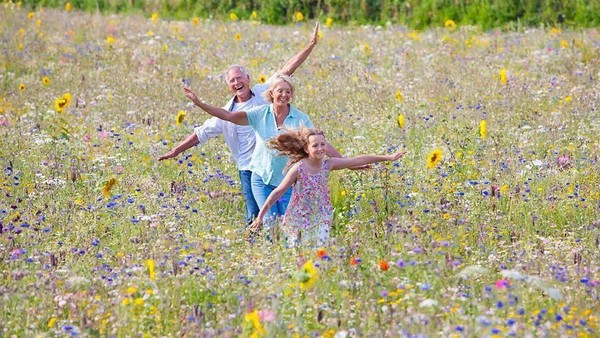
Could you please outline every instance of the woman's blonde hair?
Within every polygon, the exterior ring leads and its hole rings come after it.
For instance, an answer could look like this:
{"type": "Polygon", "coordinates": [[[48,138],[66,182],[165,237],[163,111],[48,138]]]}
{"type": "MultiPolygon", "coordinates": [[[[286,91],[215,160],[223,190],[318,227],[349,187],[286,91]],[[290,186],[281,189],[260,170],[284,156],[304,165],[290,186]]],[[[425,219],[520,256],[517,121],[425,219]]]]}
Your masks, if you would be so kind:
{"type": "Polygon", "coordinates": [[[293,97],[294,97],[295,87],[293,81],[291,77],[283,74],[277,74],[269,81],[270,83],[269,89],[263,92],[263,97],[267,102],[272,103],[273,101],[272,93],[276,86],[281,83],[285,82],[289,84],[291,88],[291,97],[290,102],[293,97]]]}
{"type": "Polygon", "coordinates": [[[310,136],[317,135],[325,136],[321,130],[313,128],[300,127],[299,129],[290,129],[274,137],[267,141],[267,146],[272,149],[278,150],[280,155],[290,157],[285,169],[286,170],[299,161],[309,156],[305,149],[308,147],[308,140],[310,136]]]}

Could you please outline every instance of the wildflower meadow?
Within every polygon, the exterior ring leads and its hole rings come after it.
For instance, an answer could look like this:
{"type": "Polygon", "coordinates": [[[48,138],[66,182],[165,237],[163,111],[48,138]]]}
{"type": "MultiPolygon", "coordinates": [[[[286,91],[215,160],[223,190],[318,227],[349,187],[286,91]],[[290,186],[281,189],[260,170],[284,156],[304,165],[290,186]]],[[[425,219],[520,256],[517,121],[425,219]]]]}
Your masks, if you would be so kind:
{"type": "Polygon", "coordinates": [[[249,67],[253,83],[265,80],[309,42],[314,23],[303,19],[287,26],[271,26],[247,19],[172,21],[155,16],[86,14],[70,8],[30,10],[12,3],[1,4],[0,15],[0,337],[96,336],[137,337],[253,336],[336,337],[596,337],[600,335],[600,169],[600,31],[596,28],[573,30],[556,27],[524,28],[518,31],[486,30],[456,24],[449,18],[444,27],[418,31],[402,26],[337,26],[334,22],[322,23],[319,42],[304,64],[295,72],[296,92],[294,104],[305,112],[344,156],[405,150],[407,154],[395,164],[375,164],[372,169],[335,171],[330,178],[334,218],[330,245],[320,248],[286,248],[282,240],[269,241],[262,235],[251,237],[245,230],[243,201],[235,167],[221,138],[210,141],[165,162],[156,160],[210,116],[192,105],[181,90],[182,81],[209,103],[222,106],[230,96],[222,75],[231,63],[249,67]]]}

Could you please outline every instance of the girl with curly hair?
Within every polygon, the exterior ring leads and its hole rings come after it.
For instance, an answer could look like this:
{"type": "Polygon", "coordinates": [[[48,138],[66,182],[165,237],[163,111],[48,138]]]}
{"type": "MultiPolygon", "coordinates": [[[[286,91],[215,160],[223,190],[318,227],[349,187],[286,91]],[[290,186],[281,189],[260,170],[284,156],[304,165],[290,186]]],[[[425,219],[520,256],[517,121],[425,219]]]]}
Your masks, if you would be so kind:
{"type": "Polygon", "coordinates": [[[406,153],[401,151],[388,155],[364,155],[348,158],[326,158],[325,148],[327,144],[323,131],[303,127],[296,130],[290,130],[274,137],[267,142],[267,146],[290,158],[287,166],[288,172],[282,181],[268,197],[250,228],[252,230],[258,229],[271,205],[293,185],[293,192],[287,209],[283,217],[282,228],[290,245],[305,244],[311,246],[322,246],[327,244],[333,216],[333,209],[331,205],[328,178],[330,171],[344,169],[384,161],[396,161],[406,153]]]}

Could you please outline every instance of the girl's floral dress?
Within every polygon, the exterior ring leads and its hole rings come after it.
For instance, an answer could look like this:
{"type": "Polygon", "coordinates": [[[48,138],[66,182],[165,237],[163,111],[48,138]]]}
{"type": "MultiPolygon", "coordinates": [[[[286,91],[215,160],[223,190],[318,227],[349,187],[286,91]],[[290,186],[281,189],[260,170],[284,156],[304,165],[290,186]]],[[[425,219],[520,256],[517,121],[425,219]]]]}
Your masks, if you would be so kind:
{"type": "Polygon", "coordinates": [[[298,177],[294,185],[291,198],[283,220],[283,229],[287,237],[289,244],[294,245],[299,243],[306,244],[313,246],[321,246],[327,243],[333,216],[333,210],[331,205],[328,178],[330,171],[328,167],[327,160],[325,158],[318,173],[312,174],[305,166],[304,160],[300,161],[298,168],[298,177]]]}

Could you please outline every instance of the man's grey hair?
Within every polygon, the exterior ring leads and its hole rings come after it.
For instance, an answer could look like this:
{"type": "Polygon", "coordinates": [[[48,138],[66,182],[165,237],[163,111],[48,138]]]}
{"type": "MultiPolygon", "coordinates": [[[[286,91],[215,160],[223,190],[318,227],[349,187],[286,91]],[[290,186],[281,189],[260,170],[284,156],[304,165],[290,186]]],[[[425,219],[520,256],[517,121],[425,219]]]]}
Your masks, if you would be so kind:
{"type": "Polygon", "coordinates": [[[240,65],[231,65],[229,67],[224,75],[224,79],[227,84],[229,79],[228,76],[229,72],[232,70],[237,68],[239,70],[247,77],[249,78],[250,74],[247,68],[240,65]]]}

